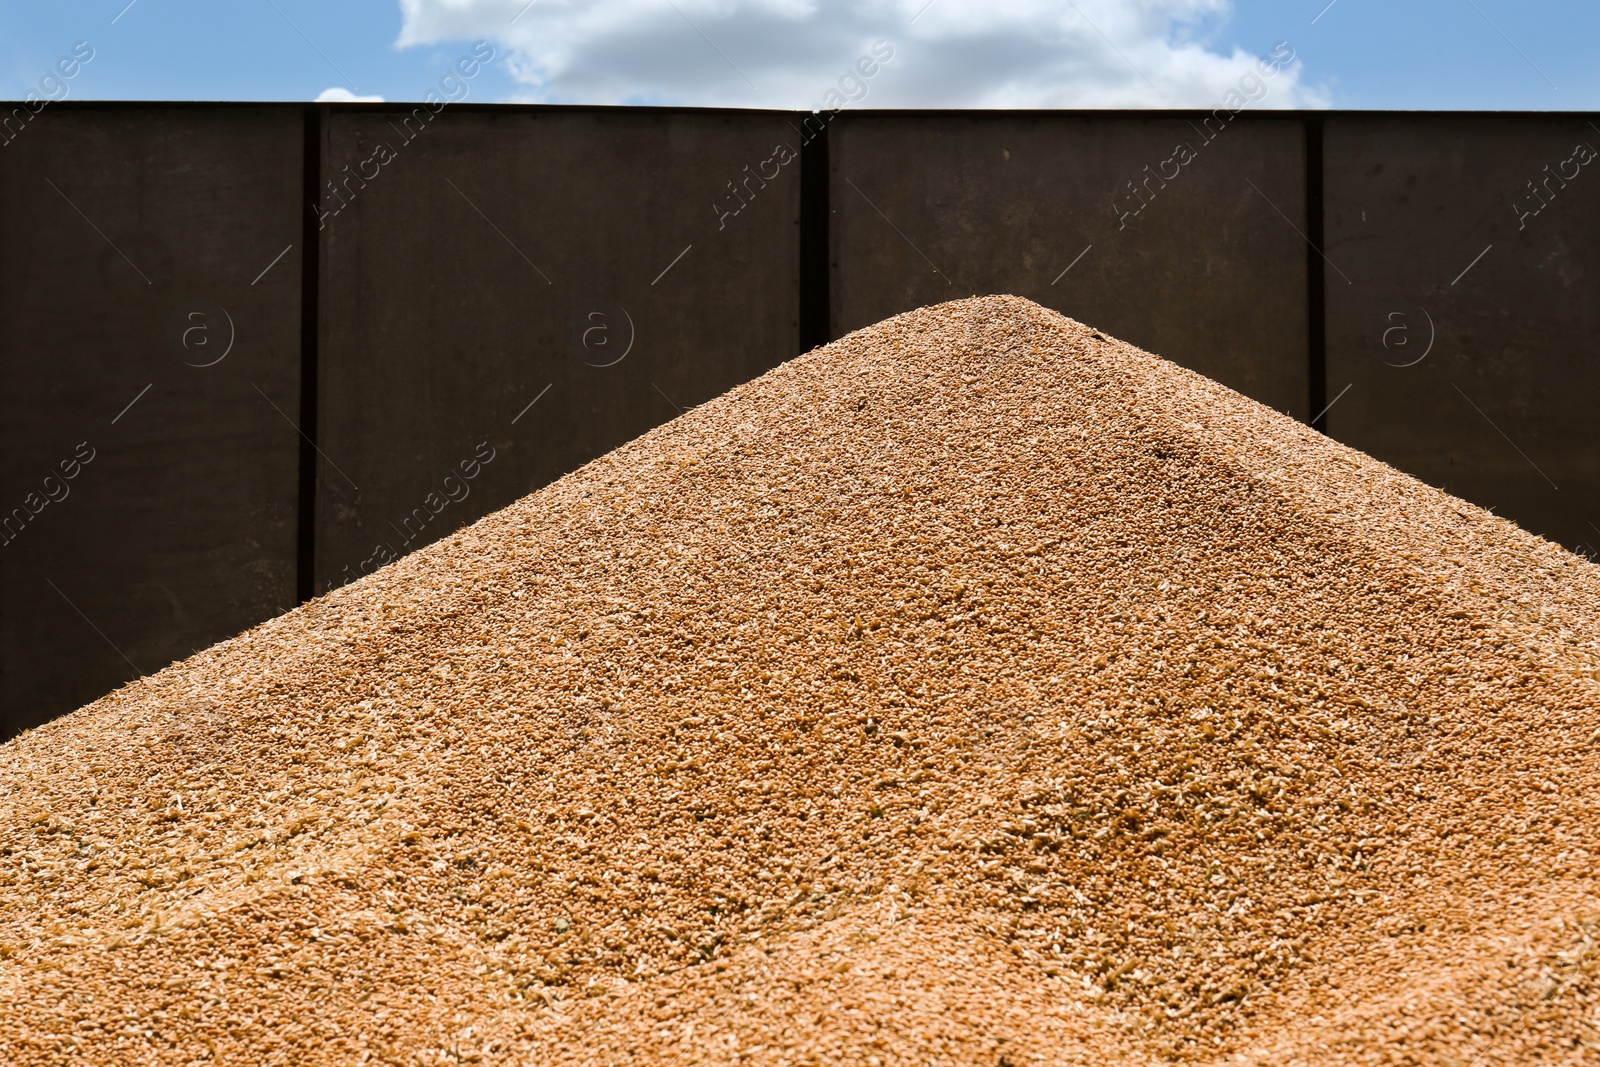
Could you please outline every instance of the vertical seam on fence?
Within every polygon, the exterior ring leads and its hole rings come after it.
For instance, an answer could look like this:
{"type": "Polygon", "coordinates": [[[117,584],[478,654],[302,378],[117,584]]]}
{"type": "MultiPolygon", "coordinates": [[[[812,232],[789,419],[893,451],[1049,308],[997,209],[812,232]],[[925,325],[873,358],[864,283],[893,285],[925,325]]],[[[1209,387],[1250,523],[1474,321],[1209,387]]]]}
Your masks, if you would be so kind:
{"type": "Polygon", "coordinates": [[[827,124],[833,115],[801,113],[799,125],[801,132],[801,161],[799,339],[801,353],[832,340],[830,314],[829,186],[827,124]]]}
{"type": "Polygon", "coordinates": [[[310,105],[305,112],[303,160],[303,224],[302,228],[300,374],[299,419],[300,426],[297,513],[297,598],[302,604],[315,596],[315,558],[318,416],[318,314],[320,237],[316,207],[320,190],[323,134],[326,121],[326,108],[310,105]]]}
{"type": "Polygon", "coordinates": [[[1308,116],[1303,120],[1305,143],[1305,197],[1308,238],[1306,250],[1308,298],[1308,350],[1309,412],[1313,429],[1326,433],[1327,377],[1325,268],[1322,251],[1325,247],[1323,148],[1323,117],[1308,116]]]}

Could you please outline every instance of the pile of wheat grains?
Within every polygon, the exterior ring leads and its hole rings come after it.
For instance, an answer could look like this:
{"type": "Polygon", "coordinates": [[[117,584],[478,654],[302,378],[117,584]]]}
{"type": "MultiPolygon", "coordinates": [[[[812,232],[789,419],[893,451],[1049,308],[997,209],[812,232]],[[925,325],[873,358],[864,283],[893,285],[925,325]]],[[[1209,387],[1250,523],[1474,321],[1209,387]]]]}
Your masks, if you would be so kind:
{"type": "Polygon", "coordinates": [[[9,1064],[1139,1064],[1576,1063],[1600,1059],[1600,673],[1600,569],[1211,382],[1021,299],[995,296],[922,309],[856,333],[738,388],[433,547],[0,747],[0,1059],[9,1064]]]}

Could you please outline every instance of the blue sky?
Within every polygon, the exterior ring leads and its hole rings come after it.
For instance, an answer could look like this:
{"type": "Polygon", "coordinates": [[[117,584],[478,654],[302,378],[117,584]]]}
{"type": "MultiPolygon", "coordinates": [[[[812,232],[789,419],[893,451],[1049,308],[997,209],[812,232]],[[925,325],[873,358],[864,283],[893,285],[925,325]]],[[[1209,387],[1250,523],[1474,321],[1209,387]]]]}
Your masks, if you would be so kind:
{"type": "Polygon", "coordinates": [[[431,0],[229,0],[225,3],[178,0],[0,0],[0,98],[21,99],[30,92],[76,99],[311,100],[326,92],[419,100],[481,39],[493,45],[495,58],[451,95],[475,100],[814,107],[842,99],[860,106],[1211,106],[1278,42],[1288,42],[1295,58],[1268,86],[1260,106],[1451,109],[1600,110],[1600,67],[1591,57],[1600,36],[1600,4],[1517,0],[1084,0],[865,0],[431,0]],[[78,41],[94,51],[88,63],[69,62],[78,41]],[[865,58],[875,74],[856,80],[850,69],[865,58]],[[73,77],[51,80],[63,56],[73,77]],[[875,45],[893,54],[884,62],[868,59],[875,45]]]}

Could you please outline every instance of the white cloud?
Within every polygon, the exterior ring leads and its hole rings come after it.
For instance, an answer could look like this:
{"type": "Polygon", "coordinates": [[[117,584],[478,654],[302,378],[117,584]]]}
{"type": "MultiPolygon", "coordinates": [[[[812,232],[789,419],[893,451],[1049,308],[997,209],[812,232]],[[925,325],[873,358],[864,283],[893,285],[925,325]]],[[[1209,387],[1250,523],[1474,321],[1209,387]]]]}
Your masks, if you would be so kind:
{"type": "Polygon", "coordinates": [[[331,87],[320,92],[313,102],[362,103],[377,103],[384,102],[384,97],[380,95],[358,95],[343,87],[331,87]]]}
{"type": "MultiPolygon", "coordinates": [[[[823,106],[824,94],[841,85],[859,93],[846,76],[852,64],[882,40],[894,55],[866,85],[857,103],[875,107],[1213,107],[1251,71],[1257,56],[1216,44],[1216,35],[1230,11],[1229,0],[789,0],[532,0],[399,0],[403,18],[400,47],[487,37],[501,46],[524,100],[610,104],[649,103],[801,109],[823,106]]],[[[1290,62],[1268,82],[1257,107],[1325,106],[1325,94],[1303,82],[1299,62],[1290,62]]]]}

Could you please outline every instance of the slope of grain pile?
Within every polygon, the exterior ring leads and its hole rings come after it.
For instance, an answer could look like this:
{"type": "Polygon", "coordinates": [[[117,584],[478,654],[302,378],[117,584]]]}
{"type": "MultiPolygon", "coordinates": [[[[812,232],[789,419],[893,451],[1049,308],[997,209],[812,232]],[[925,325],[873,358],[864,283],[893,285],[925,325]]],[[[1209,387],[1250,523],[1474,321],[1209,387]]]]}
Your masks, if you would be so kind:
{"type": "Polygon", "coordinates": [[[1600,1058],[1600,758],[1600,575],[1595,567],[1214,384],[1021,299],[995,296],[924,309],[861,331],[729,393],[437,545],[0,748],[0,1060],[9,1064],[767,1064],[1558,1063],[1600,1058]]]}

